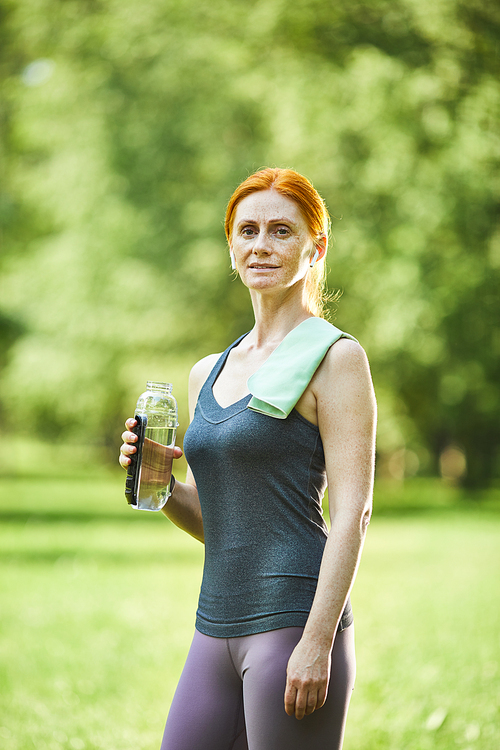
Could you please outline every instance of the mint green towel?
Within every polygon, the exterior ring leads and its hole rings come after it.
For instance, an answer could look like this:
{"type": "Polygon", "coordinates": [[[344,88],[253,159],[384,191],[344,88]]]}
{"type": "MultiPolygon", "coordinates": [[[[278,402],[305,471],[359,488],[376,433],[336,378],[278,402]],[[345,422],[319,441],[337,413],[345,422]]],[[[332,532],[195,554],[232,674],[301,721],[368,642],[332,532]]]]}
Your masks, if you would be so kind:
{"type": "Polygon", "coordinates": [[[357,341],[354,337],[340,330],[323,319],[313,317],[304,321],[290,332],[259,369],[248,380],[248,387],[252,397],[247,408],[280,419],[286,419],[300,398],[331,345],[343,337],[357,341]]]}

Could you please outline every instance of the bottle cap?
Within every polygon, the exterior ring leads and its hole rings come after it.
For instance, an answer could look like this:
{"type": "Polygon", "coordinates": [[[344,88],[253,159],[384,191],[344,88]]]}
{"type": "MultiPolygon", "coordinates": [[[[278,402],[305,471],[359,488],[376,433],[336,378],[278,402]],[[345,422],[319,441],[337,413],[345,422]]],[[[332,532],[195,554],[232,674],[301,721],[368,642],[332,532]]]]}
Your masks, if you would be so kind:
{"type": "Polygon", "coordinates": [[[147,390],[157,390],[171,392],[173,387],[170,383],[154,381],[147,381],[147,390]]]}

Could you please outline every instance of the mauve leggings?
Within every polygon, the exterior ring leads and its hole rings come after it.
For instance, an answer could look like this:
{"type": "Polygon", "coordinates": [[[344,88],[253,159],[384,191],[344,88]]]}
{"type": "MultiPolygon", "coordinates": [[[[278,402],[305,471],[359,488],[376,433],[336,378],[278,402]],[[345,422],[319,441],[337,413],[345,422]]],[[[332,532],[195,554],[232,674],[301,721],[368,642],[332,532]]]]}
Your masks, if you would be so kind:
{"type": "Polygon", "coordinates": [[[236,638],[213,638],[196,631],[168,716],[161,750],[341,750],[347,712],[355,678],[354,625],[336,635],[332,657],[331,675],[326,705],[300,720],[287,715],[284,709],[284,695],[286,680],[286,667],[291,654],[302,634],[302,628],[292,627],[236,638]]]}

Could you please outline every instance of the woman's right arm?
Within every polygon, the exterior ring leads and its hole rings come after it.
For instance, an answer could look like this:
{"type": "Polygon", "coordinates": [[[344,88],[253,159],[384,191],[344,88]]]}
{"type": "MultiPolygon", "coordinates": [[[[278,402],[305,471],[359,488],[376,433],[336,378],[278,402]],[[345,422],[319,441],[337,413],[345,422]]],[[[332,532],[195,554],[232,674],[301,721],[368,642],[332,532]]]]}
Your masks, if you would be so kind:
{"type": "MultiPolygon", "coordinates": [[[[174,524],[200,541],[204,540],[203,526],[200,503],[194,477],[189,466],[188,467],[186,482],[182,483],[176,480],[173,492],[162,511],[174,524]]],[[[199,393],[202,386],[220,355],[216,354],[204,358],[194,365],[189,376],[189,401],[190,421],[192,421],[199,393]]],[[[132,418],[126,421],[127,431],[122,434],[123,444],[120,450],[119,464],[126,469],[130,463],[130,456],[136,452],[135,444],[137,437],[130,431],[136,421],[132,418]]],[[[174,458],[179,458],[182,454],[180,448],[175,448],[174,458]]]]}
{"type": "Polygon", "coordinates": [[[162,509],[163,514],[173,522],[178,527],[200,541],[204,542],[204,537],[203,524],[200,503],[195,481],[189,466],[188,468],[186,482],[182,483],[176,480],[173,492],[166,504],[162,509]]]}

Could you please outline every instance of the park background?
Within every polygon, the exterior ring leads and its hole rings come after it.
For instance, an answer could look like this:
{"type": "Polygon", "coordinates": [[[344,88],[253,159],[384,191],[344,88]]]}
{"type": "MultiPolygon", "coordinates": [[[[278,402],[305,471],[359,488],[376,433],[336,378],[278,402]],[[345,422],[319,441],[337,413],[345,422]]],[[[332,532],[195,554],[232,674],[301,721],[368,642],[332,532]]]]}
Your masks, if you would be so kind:
{"type": "Polygon", "coordinates": [[[358,675],[345,742],[345,750],[496,750],[500,747],[498,590],[500,521],[500,223],[500,6],[487,0],[294,0],[176,0],[0,0],[0,275],[0,561],[0,748],[62,750],[156,748],[192,630],[203,550],[162,518],[127,509],[116,459],[123,424],[148,379],[172,381],[180,410],[180,443],[187,423],[186,382],[190,367],[200,357],[222,349],[253,324],[248,295],[231,273],[223,229],[224,208],[232,190],[250,173],[263,165],[292,167],[310,177],[332,213],[329,288],[341,298],[330,306],[330,320],[359,339],[370,357],[379,406],[375,511],[353,597],[358,641],[358,675]]]}

